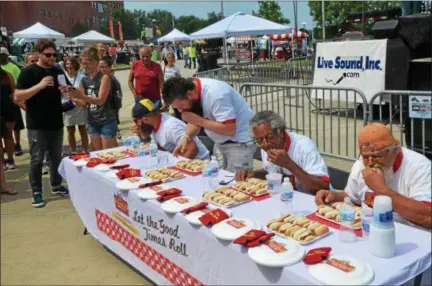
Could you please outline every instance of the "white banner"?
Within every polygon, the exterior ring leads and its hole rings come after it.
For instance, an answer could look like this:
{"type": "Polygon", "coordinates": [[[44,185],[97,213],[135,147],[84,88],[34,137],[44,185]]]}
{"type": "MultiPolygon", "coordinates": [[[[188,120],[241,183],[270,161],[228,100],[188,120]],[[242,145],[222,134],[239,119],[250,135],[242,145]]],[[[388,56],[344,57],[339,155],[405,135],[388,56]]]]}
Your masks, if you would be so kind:
{"type": "MultiPolygon", "coordinates": [[[[347,88],[348,89],[352,88],[360,90],[365,96],[368,101],[377,93],[385,90],[385,74],[386,60],[387,40],[369,40],[365,41],[354,41],[323,43],[318,43],[316,53],[313,85],[320,86],[331,87],[341,89],[347,88]]],[[[359,103],[360,96],[354,97],[354,92],[348,92],[348,98],[343,95],[340,100],[359,103]]],[[[316,97],[321,98],[330,99],[330,92],[326,91],[323,96],[323,92],[317,91],[316,97]]]]}

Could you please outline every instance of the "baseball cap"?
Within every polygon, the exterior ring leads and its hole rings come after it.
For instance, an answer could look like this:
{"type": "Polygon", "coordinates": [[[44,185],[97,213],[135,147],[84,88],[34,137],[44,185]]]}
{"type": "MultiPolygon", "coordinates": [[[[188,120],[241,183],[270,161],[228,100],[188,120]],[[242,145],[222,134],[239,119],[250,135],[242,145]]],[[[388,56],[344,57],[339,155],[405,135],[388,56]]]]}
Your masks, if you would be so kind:
{"type": "Polygon", "coordinates": [[[370,123],[361,130],[358,135],[358,143],[360,150],[363,148],[374,149],[370,151],[377,151],[399,144],[399,140],[395,139],[389,128],[385,125],[381,123],[370,123]]]}
{"type": "Polygon", "coordinates": [[[147,115],[151,112],[157,111],[161,108],[160,100],[158,100],[152,101],[148,99],[142,99],[135,104],[132,110],[132,117],[135,118],[139,118],[143,117],[147,115]]]}
{"type": "Polygon", "coordinates": [[[6,49],[8,48],[2,47],[0,49],[0,54],[5,54],[9,56],[10,55],[8,50],[6,49]]]}
{"type": "Polygon", "coordinates": [[[152,47],[155,45],[152,43],[150,43],[149,46],[152,47]]]}

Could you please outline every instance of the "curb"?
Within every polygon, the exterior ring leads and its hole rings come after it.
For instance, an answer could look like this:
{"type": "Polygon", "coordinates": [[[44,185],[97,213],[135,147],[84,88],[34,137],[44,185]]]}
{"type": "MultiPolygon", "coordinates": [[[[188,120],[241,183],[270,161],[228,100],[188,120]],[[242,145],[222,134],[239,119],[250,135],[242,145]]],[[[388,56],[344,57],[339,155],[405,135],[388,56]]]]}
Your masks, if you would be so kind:
{"type": "Polygon", "coordinates": [[[132,67],[124,67],[120,68],[116,68],[112,70],[116,71],[127,70],[128,70],[132,67]]]}

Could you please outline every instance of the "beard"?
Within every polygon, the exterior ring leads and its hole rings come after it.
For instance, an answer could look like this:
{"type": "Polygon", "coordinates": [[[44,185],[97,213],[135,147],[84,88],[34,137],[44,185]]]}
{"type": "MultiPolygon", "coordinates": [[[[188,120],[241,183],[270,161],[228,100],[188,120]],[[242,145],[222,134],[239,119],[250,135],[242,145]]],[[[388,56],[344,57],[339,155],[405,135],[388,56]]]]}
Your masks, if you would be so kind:
{"type": "Polygon", "coordinates": [[[153,131],[153,126],[146,124],[141,124],[140,127],[140,131],[142,138],[143,136],[144,141],[148,141],[150,138],[150,136],[153,131]]]}
{"type": "Polygon", "coordinates": [[[199,100],[195,101],[192,102],[192,107],[189,111],[198,115],[202,117],[203,117],[203,109],[201,103],[201,101],[199,100]]]}

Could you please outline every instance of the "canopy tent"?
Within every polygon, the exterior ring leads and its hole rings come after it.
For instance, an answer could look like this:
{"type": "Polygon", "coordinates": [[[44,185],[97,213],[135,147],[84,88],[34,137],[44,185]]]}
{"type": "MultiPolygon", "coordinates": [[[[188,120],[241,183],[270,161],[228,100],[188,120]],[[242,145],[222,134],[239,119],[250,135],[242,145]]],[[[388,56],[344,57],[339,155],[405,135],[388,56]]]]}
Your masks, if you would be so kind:
{"type": "Polygon", "coordinates": [[[167,42],[186,41],[190,41],[191,39],[192,38],[188,35],[174,28],[171,32],[164,36],[158,39],[158,43],[167,42]]]}
{"type": "Polygon", "coordinates": [[[295,39],[303,39],[308,37],[308,34],[304,32],[298,30],[296,34],[294,29],[292,32],[287,34],[271,34],[270,37],[271,40],[292,40],[293,34],[295,35],[295,39]]]}
{"type": "Polygon", "coordinates": [[[254,16],[246,14],[241,12],[237,12],[232,15],[217,22],[209,26],[191,34],[192,39],[202,38],[207,39],[220,38],[224,38],[225,59],[227,63],[228,54],[226,42],[227,38],[235,36],[245,36],[262,35],[267,34],[288,32],[289,28],[286,26],[279,24],[254,16]]]}
{"type": "Polygon", "coordinates": [[[65,35],[49,28],[42,24],[38,22],[37,23],[30,27],[21,31],[13,33],[13,37],[18,38],[41,39],[39,38],[56,39],[60,39],[65,38],[65,35]]]}
{"type": "Polygon", "coordinates": [[[12,45],[17,45],[21,46],[28,41],[25,40],[27,39],[21,38],[14,38],[13,43],[12,41],[12,45]]]}
{"type": "Polygon", "coordinates": [[[94,30],[92,30],[85,33],[75,37],[71,39],[73,41],[77,43],[114,43],[116,39],[111,38],[100,33],[94,30]]]}

